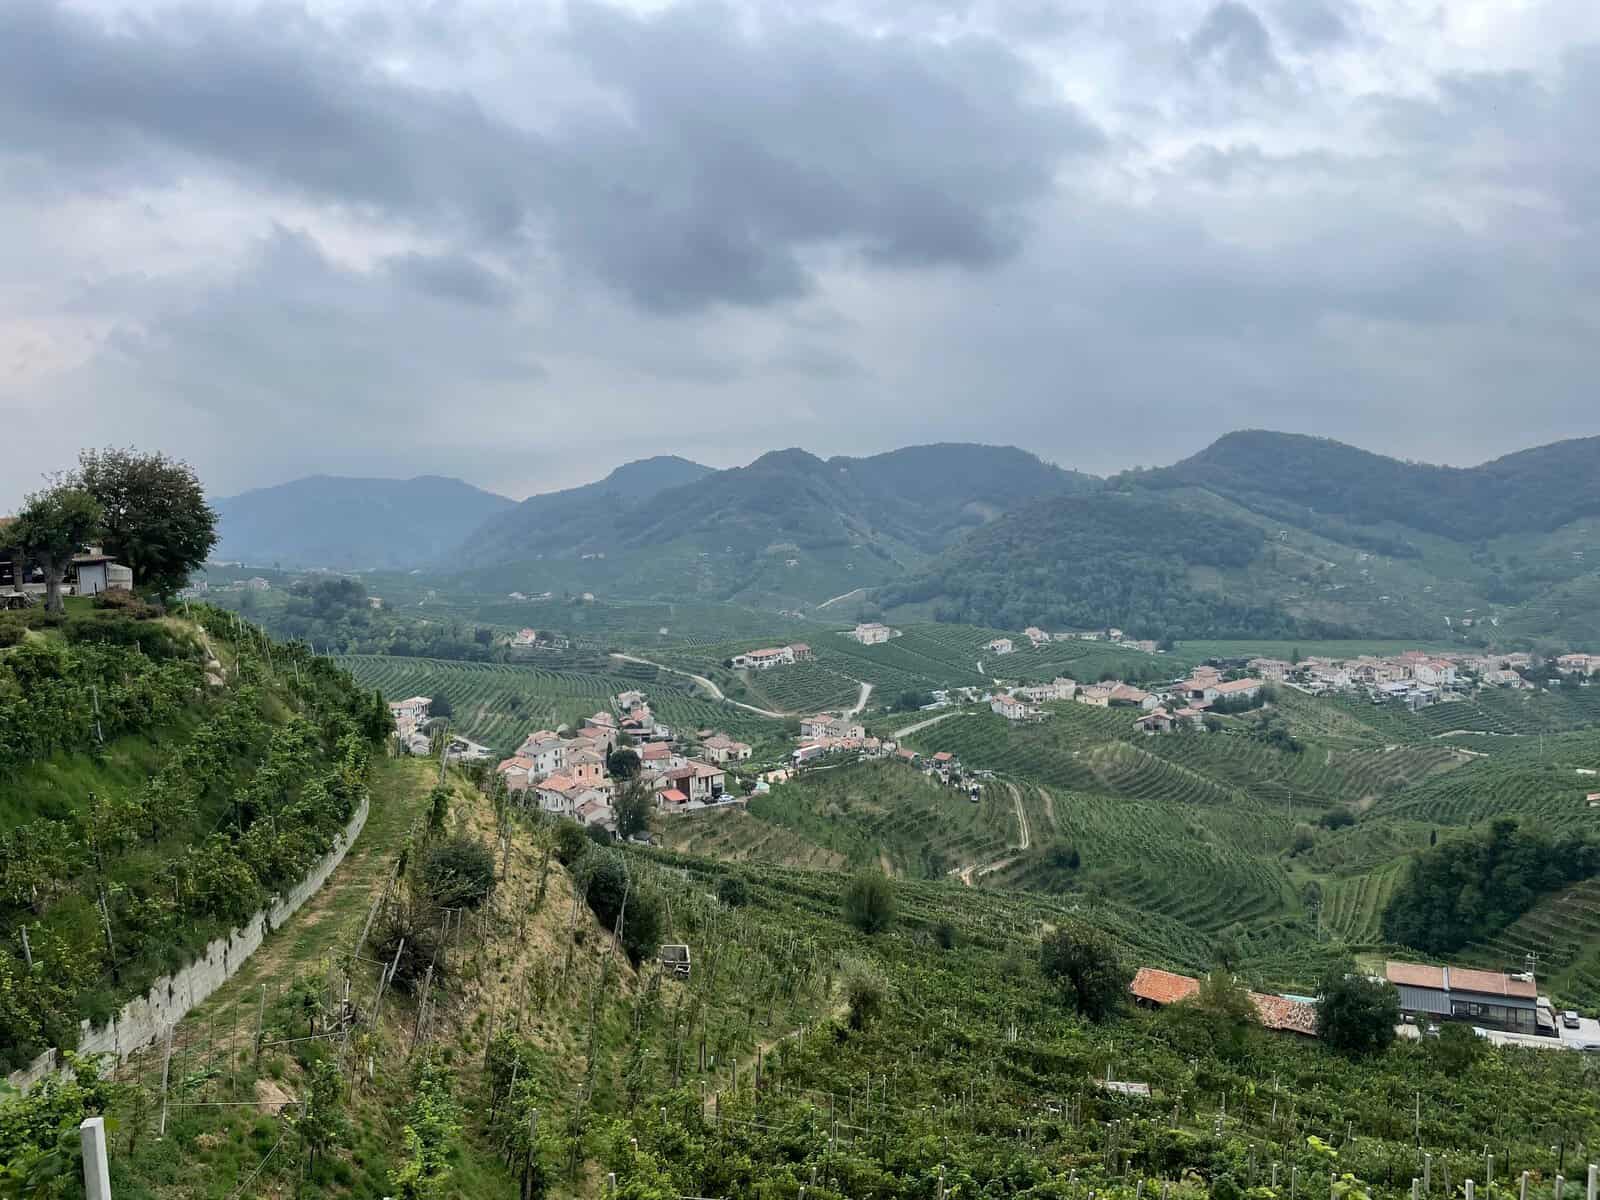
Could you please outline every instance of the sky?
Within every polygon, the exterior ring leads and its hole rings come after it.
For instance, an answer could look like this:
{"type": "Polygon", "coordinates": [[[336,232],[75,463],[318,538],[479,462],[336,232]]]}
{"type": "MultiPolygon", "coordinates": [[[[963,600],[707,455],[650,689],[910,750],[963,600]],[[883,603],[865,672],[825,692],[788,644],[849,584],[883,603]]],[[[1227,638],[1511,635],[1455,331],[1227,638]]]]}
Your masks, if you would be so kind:
{"type": "Polygon", "coordinates": [[[936,440],[1018,444],[1064,466],[1099,472],[1170,462],[1239,427],[1318,433],[1399,457],[1464,465],[1559,438],[1600,434],[1600,137],[1600,7],[1591,0],[656,0],[2,0],[0,26],[0,511],[87,445],[139,445],[186,457],[219,496],[308,474],[454,475],[514,497],[586,482],[629,459],[670,452],[725,467],[783,446],[854,455],[936,440]]]}

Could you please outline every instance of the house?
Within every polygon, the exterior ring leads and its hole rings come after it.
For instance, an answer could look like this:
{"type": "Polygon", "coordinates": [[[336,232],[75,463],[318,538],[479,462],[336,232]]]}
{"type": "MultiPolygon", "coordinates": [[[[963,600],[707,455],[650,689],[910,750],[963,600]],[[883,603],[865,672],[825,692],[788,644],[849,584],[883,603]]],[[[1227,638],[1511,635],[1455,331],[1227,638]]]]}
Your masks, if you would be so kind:
{"type": "Polygon", "coordinates": [[[913,766],[916,766],[920,757],[917,752],[909,748],[901,747],[895,753],[897,758],[913,766]]]}
{"type": "Polygon", "coordinates": [[[1249,660],[1246,667],[1263,678],[1281,682],[1287,679],[1297,669],[1289,661],[1258,657],[1249,660]]]}
{"type": "Polygon", "coordinates": [[[583,720],[584,727],[593,727],[603,729],[615,730],[617,724],[616,719],[610,712],[599,711],[583,720]]]}
{"type": "Polygon", "coordinates": [[[1536,981],[1531,974],[1511,975],[1477,969],[1387,961],[1384,976],[1399,992],[1401,1013],[1440,1020],[1467,1020],[1476,1025],[1533,1035],[1539,1034],[1537,1013],[1538,993],[1536,981]]]}
{"type": "Polygon", "coordinates": [[[1156,734],[1170,732],[1174,724],[1172,715],[1163,707],[1158,707],[1150,712],[1136,719],[1134,723],[1136,727],[1146,734],[1156,734]]]}
{"type": "Polygon", "coordinates": [[[588,790],[571,777],[564,774],[555,774],[537,784],[536,789],[541,809],[547,812],[568,815],[573,814],[580,793],[588,790]]]}
{"type": "Polygon", "coordinates": [[[985,648],[998,655],[1005,655],[1013,653],[1014,647],[1012,639],[1004,637],[998,637],[985,644],[985,648]]]}
{"type": "Polygon", "coordinates": [[[425,696],[415,696],[405,700],[389,703],[389,710],[397,723],[408,722],[413,726],[426,722],[429,718],[431,699],[425,696]]]}
{"type": "Polygon", "coordinates": [[[538,731],[526,738],[517,751],[517,755],[532,760],[534,778],[541,778],[563,770],[571,747],[558,736],[548,731],[538,731]]]}
{"type": "Polygon", "coordinates": [[[515,755],[500,761],[495,770],[505,779],[507,791],[511,793],[525,792],[536,777],[533,761],[521,755],[515,755]]]}
{"type": "Polygon", "coordinates": [[[1412,678],[1424,684],[1435,686],[1453,686],[1456,681],[1456,669],[1455,664],[1443,659],[1423,659],[1412,663],[1410,670],[1412,678]]]}
{"type": "Polygon", "coordinates": [[[764,670],[783,665],[792,665],[795,661],[792,647],[767,648],[754,650],[732,657],[731,664],[736,669],[764,670]]]}
{"type": "Polygon", "coordinates": [[[1129,684],[1118,682],[1111,685],[1108,700],[1110,704],[1138,706],[1148,712],[1154,710],[1159,704],[1158,698],[1152,694],[1129,684]]]}
{"type": "Polygon", "coordinates": [[[606,797],[602,793],[590,792],[576,802],[573,811],[573,817],[585,826],[601,826],[614,829],[615,825],[614,811],[606,797]]]}
{"type": "Polygon", "coordinates": [[[829,752],[831,746],[818,742],[808,742],[800,745],[791,753],[791,760],[795,766],[800,766],[822,757],[829,752]]]}
{"type": "Polygon", "coordinates": [[[1052,683],[1019,687],[1013,690],[1013,694],[1036,702],[1072,700],[1079,686],[1075,681],[1064,677],[1057,677],[1052,683]]]}
{"type": "Polygon", "coordinates": [[[820,714],[814,717],[801,719],[800,737],[805,740],[840,739],[860,739],[865,737],[865,730],[863,726],[846,718],[833,716],[829,714],[820,714]]]}
{"type": "Polygon", "coordinates": [[[1022,721],[1038,715],[1038,711],[1031,707],[1022,700],[1013,696],[997,696],[991,702],[991,711],[1012,721],[1022,721]]]}
{"type": "Polygon", "coordinates": [[[872,645],[886,642],[896,635],[896,631],[880,623],[871,622],[859,624],[847,635],[863,645],[872,645]]]}
{"type": "Polygon", "coordinates": [[[95,551],[73,556],[72,563],[76,573],[76,595],[90,596],[113,590],[131,591],[133,580],[131,568],[118,563],[111,557],[95,551]]]}
{"type": "Polygon", "coordinates": [[[787,650],[791,653],[793,662],[814,662],[815,656],[809,644],[799,643],[788,645],[787,650]]]}
{"type": "Polygon", "coordinates": [[[512,645],[516,647],[532,647],[537,643],[538,635],[537,631],[531,628],[524,628],[519,630],[512,640],[512,645]]]}
{"type": "Polygon", "coordinates": [[[702,751],[711,761],[720,765],[748,759],[753,753],[753,749],[750,745],[734,740],[723,734],[717,733],[703,740],[701,744],[702,751]]]}
{"type": "Polygon", "coordinates": [[[689,796],[683,790],[676,788],[665,788],[657,794],[657,803],[659,807],[669,811],[681,811],[687,808],[689,801],[689,796]]]}
{"type": "Polygon", "coordinates": [[[606,777],[605,758],[597,752],[589,750],[578,750],[567,755],[563,772],[582,784],[592,786],[601,783],[606,777]]]}
{"type": "Polygon", "coordinates": [[[960,762],[951,752],[941,751],[935,753],[930,760],[933,770],[942,775],[947,775],[960,772],[960,762]]]}
{"type": "Polygon", "coordinates": [[[691,758],[682,767],[674,768],[664,773],[670,790],[674,789],[686,793],[690,802],[709,803],[721,795],[724,789],[725,774],[720,768],[691,758]]]}
{"type": "Polygon", "coordinates": [[[1174,726],[1181,722],[1187,722],[1192,728],[1203,730],[1205,713],[1201,708],[1187,706],[1177,709],[1172,713],[1174,726]]]}
{"type": "Polygon", "coordinates": [[[1050,634],[1035,626],[1030,626],[1024,630],[1024,635],[1036,646],[1050,642],[1050,634]]]}
{"type": "Polygon", "coordinates": [[[1202,697],[1207,700],[1229,702],[1253,701],[1260,695],[1263,685],[1260,679],[1246,678],[1217,684],[1211,690],[1212,694],[1202,697]]]}
{"type": "Polygon", "coordinates": [[[1590,675],[1600,672],[1600,656],[1583,653],[1569,653],[1558,656],[1556,660],[1556,668],[1563,673],[1590,675]]]}
{"type": "Polygon", "coordinates": [[[636,748],[643,770],[653,773],[662,773],[673,768],[684,766],[685,758],[673,749],[669,743],[659,742],[650,742],[636,748]]]}
{"type": "Polygon", "coordinates": [[[644,692],[636,690],[631,690],[618,693],[615,698],[616,704],[620,711],[628,712],[640,707],[646,705],[647,698],[644,692]]]}
{"type": "MultiPolygon", "coordinates": [[[[1248,996],[1255,1009],[1258,1022],[1266,1029],[1288,1032],[1311,1037],[1317,1036],[1315,1005],[1286,997],[1249,991],[1248,996]]],[[[1193,998],[1199,994],[1200,981],[1196,978],[1147,967],[1140,967],[1130,985],[1130,992],[1137,1003],[1147,1007],[1161,1008],[1193,998]]]]}
{"type": "Polygon", "coordinates": [[[1103,684],[1085,686],[1077,691],[1075,698],[1078,703],[1104,708],[1110,705],[1113,687],[1103,684]]]}

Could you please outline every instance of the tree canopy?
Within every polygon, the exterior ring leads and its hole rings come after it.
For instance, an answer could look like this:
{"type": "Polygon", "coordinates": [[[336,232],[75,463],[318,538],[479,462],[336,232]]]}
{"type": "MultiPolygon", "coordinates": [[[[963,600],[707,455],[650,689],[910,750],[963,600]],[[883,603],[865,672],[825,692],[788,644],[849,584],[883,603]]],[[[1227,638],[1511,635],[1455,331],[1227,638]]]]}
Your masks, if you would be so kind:
{"type": "Polygon", "coordinates": [[[135,584],[166,598],[185,584],[192,572],[202,565],[217,541],[217,518],[191,465],[158,452],[141,453],[133,449],[82,450],[72,483],[95,498],[102,510],[100,533],[105,551],[132,568],[135,584]]]}
{"type": "Polygon", "coordinates": [[[79,487],[59,483],[27,496],[9,535],[18,546],[25,558],[36,562],[46,575],[46,609],[55,612],[63,611],[60,587],[67,568],[74,555],[99,534],[104,510],[92,494],[79,487]]]}
{"type": "Polygon", "coordinates": [[[1041,944],[1040,963],[1044,974],[1056,984],[1066,1001],[1080,1014],[1093,1021],[1100,1021],[1114,1013],[1126,996],[1133,973],[1123,962],[1118,948],[1108,935],[1096,927],[1073,920],[1048,933],[1041,944]]]}
{"type": "Polygon", "coordinates": [[[1349,967],[1339,967],[1329,972],[1321,984],[1317,1013],[1317,1035],[1332,1049],[1354,1055],[1377,1053],[1387,1049],[1395,1039],[1395,1027],[1400,1021],[1399,995],[1395,988],[1386,982],[1367,978],[1349,967]]]}

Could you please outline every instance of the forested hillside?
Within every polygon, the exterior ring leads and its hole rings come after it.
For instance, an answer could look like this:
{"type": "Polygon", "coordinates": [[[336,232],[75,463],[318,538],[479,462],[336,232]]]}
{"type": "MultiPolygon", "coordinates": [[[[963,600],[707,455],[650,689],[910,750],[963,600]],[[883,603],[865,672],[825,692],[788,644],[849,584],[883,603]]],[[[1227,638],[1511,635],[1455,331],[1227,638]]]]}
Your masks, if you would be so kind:
{"type": "Polygon", "coordinates": [[[80,1017],[102,1021],[156,977],[184,965],[207,941],[239,923],[322,855],[365,795],[369,755],[391,724],[382,700],[358,690],[343,671],[299,646],[277,645],[218,609],[193,608],[192,619],[164,616],[144,603],[112,595],[96,603],[73,600],[64,619],[38,611],[0,619],[0,910],[0,1067],[10,1071],[47,1046],[73,1047],[80,1017]]]}

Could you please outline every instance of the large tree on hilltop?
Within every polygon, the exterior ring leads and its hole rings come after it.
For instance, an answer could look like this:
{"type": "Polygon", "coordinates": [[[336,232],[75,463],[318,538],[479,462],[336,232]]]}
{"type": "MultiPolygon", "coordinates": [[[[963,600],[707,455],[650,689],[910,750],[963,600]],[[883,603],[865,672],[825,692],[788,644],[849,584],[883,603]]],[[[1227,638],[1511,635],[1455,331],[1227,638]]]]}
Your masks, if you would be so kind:
{"type": "Polygon", "coordinates": [[[17,544],[24,558],[37,564],[45,574],[47,611],[59,613],[63,611],[61,584],[71,559],[99,533],[102,511],[94,496],[80,488],[59,483],[28,496],[8,537],[17,544]]]}
{"type": "Polygon", "coordinates": [[[160,452],[141,453],[129,447],[81,451],[73,483],[93,495],[105,511],[101,530],[104,550],[133,569],[135,583],[165,598],[184,585],[193,571],[202,565],[217,541],[217,513],[208,505],[193,467],[160,452]]]}

